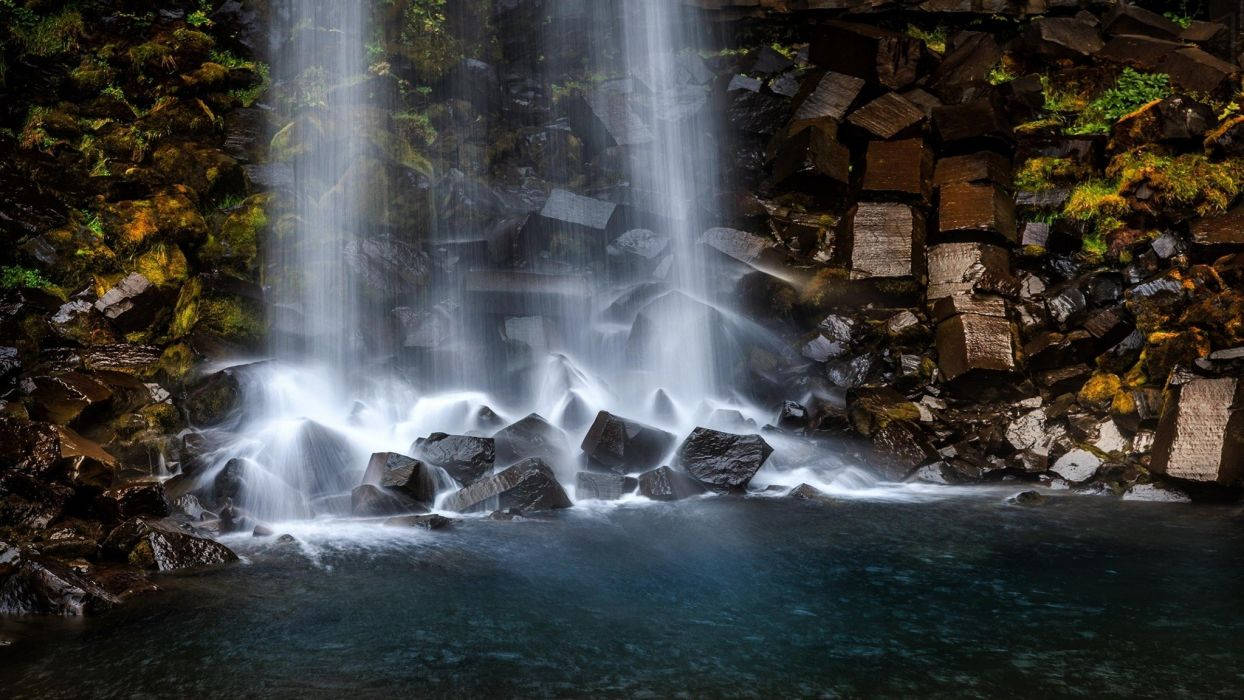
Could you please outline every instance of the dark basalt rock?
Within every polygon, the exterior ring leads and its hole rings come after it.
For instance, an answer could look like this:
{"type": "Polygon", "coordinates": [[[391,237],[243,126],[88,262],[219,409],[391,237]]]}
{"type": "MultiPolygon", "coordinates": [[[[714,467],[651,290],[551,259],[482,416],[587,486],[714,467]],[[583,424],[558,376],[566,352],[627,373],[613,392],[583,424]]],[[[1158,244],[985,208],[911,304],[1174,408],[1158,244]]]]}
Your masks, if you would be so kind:
{"type": "Polygon", "coordinates": [[[165,491],[163,483],[156,481],[147,481],[118,487],[104,491],[97,500],[98,508],[111,521],[121,521],[143,516],[162,518],[172,514],[172,506],[165,491]]]}
{"type": "Polygon", "coordinates": [[[445,509],[461,512],[472,512],[493,509],[516,509],[524,512],[568,508],[573,504],[556,479],[551,468],[541,460],[533,458],[524,460],[493,475],[482,478],[447,498],[442,505],[445,509]]]}
{"type": "Polygon", "coordinates": [[[373,517],[409,513],[426,513],[428,509],[421,504],[403,494],[385,489],[369,484],[363,484],[353,489],[351,496],[351,513],[358,517],[373,517]]]}
{"type": "Polygon", "coordinates": [[[306,486],[312,497],[346,492],[353,484],[353,474],[357,474],[357,455],[347,439],[343,434],[313,421],[303,421],[295,440],[297,455],[307,464],[305,473],[313,477],[306,486]]]}
{"type": "Polygon", "coordinates": [[[363,483],[400,493],[423,505],[431,506],[435,501],[437,493],[437,478],[429,466],[418,460],[395,453],[373,453],[364,476],[363,483]]]}
{"type": "Polygon", "coordinates": [[[4,552],[0,550],[0,613],[24,615],[43,614],[49,615],[76,616],[101,612],[121,603],[120,599],[106,590],[96,581],[55,560],[43,557],[18,555],[8,561],[4,561],[4,552]]]}
{"type": "Polygon", "coordinates": [[[792,489],[787,493],[787,497],[795,500],[812,501],[825,501],[829,500],[829,496],[819,489],[810,485],[802,482],[801,484],[792,489]]]}
{"type": "Polygon", "coordinates": [[[535,457],[550,462],[555,462],[565,458],[569,451],[566,435],[562,430],[551,424],[538,414],[533,413],[497,432],[493,437],[496,450],[496,462],[501,465],[509,465],[523,459],[535,457]]]}
{"type": "Polygon", "coordinates": [[[601,411],[586,435],[581,446],[590,464],[595,467],[620,473],[642,470],[660,463],[677,439],[674,435],[663,430],[601,411]]]}
{"type": "Polygon", "coordinates": [[[418,440],[412,446],[411,451],[429,464],[442,468],[461,485],[469,485],[492,470],[496,459],[496,444],[494,439],[460,435],[450,435],[443,433],[434,433],[426,438],[418,440]]]}
{"type": "Polygon", "coordinates": [[[229,368],[208,375],[192,384],[185,399],[182,404],[192,425],[211,426],[220,424],[233,417],[239,408],[241,395],[240,368],[229,368]]]}
{"type": "Polygon", "coordinates": [[[123,332],[133,332],[147,329],[153,324],[158,316],[168,311],[166,296],[142,274],[131,273],[109,290],[95,303],[95,307],[102,315],[110,320],[117,329],[123,332]]]}
{"type": "Polygon", "coordinates": [[[1015,494],[1007,499],[1008,504],[1023,506],[1038,506],[1043,505],[1048,501],[1047,497],[1036,491],[1029,490],[1015,494]]]}
{"type": "Polygon", "coordinates": [[[231,459],[218,473],[213,480],[212,498],[218,503],[223,503],[226,499],[239,500],[245,490],[248,471],[259,468],[248,458],[239,457],[231,459]]]}
{"type": "Polygon", "coordinates": [[[638,480],[634,478],[613,474],[593,472],[578,472],[576,479],[576,498],[580,500],[588,499],[605,500],[617,500],[630,493],[634,492],[638,485],[638,480]]]}
{"type": "Polygon", "coordinates": [[[174,521],[144,518],[137,518],[128,521],[114,529],[104,542],[104,552],[112,557],[146,569],[165,572],[213,566],[237,561],[237,556],[230,549],[219,543],[189,532],[174,521]]]}
{"type": "Polygon", "coordinates": [[[446,528],[453,524],[456,520],[437,514],[403,516],[390,518],[383,523],[387,526],[397,527],[418,528],[429,530],[437,530],[446,528]]]}
{"type": "Polygon", "coordinates": [[[800,404],[792,401],[784,401],[778,413],[776,421],[777,427],[783,430],[794,431],[799,431],[807,428],[809,417],[808,412],[806,408],[800,404]]]}
{"type": "Polygon", "coordinates": [[[675,459],[677,465],[697,480],[719,490],[736,491],[744,489],[772,452],[773,448],[759,435],[739,435],[721,432],[705,428],[696,428],[680,447],[675,459]]]}
{"type": "Polygon", "coordinates": [[[665,501],[671,501],[680,500],[705,493],[709,490],[705,485],[683,473],[674,470],[667,466],[663,466],[641,474],[638,478],[638,493],[643,496],[652,500],[665,501]]]}

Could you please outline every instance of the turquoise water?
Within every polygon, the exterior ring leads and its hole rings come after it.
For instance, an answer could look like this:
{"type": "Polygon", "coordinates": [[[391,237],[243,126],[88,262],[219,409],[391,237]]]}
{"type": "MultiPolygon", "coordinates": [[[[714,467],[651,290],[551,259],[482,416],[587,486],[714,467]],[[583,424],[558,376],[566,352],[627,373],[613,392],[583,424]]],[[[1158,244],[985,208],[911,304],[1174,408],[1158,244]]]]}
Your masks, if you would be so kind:
{"type": "Polygon", "coordinates": [[[828,506],[761,497],[576,509],[541,522],[468,521],[441,532],[401,532],[371,524],[321,522],[292,528],[302,544],[283,546],[242,537],[232,542],[246,562],[223,571],[161,580],[165,591],[98,618],[64,622],[0,621],[0,686],[3,697],[147,697],[634,696],[1102,696],[1203,697],[1238,693],[1244,677],[1244,519],[1236,509],[1120,502],[1097,497],[1063,497],[1037,508],[1006,506],[1004,491],[979,491],[935,500],[844,500],[828,506]]]}

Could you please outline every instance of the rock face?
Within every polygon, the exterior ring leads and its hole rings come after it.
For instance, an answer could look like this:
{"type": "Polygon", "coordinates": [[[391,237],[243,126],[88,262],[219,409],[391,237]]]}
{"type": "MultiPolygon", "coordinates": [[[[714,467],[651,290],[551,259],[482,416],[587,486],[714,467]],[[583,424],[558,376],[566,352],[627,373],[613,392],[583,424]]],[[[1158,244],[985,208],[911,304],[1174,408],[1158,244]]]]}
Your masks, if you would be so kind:
{"type": "Polygon", "coordinates": [[[460,484],[468,485],[492,470],[496,459],[496,445],[494,439],[460,435],[450,435],[442,433],[435,433],[413,444],[411,451],[429,464],[442,468],[460,484]]]}
{"type": "Polygon", "coordinates": [[[638,478],[638,494],[652,500],[663,501],[675,501],[706,493],[710,490],[703,484],[692,478],[667,466],[664,466],[641,474],[638,478]]]}
{"type": "Polygon", "coordinates": [[[582,443],[581,447],[591,465],[597,468],[624,474],[645,469],[659,463],[672,448],[676,439],[674,435],[663,430],[626,419],[601,411],[588,431],[582,443]]]}
{"type": "Polygon", "coordinates": [[[637,479],[614,474],[593,472],[578,472],[576,479],[576,498],[580,500],[588,499],[603,500],[617,500],[635,491],[638,485],[637,479]]]}
{"type": "Polygon", "coordinates": [[[1153,449],[1152,471],[1188,481],[1229,484],[1244,476],[1244,380],[1230,377],[1211,379],[1195,379],[1172,389],[1164,407],[1153,449]]]}
{"type": "Polygon", "coordinates": [[[114,557],[146,569],[164,572],[213,566],[237,561],[237,555],[220,543],[188,532],[174,521],[143,518],[137,518],[121,524],[108,536],[103,545],[105,552],[114,557]]]}
{"type": "Polygon", "coordinates": [[[676,465],[700,482],[718,490],[731,491],[742,491],[774,450],[760,435],[737,435],[704,428],[696,428],[680,447],[675,457],[676,465]]]}
{"type": "Polygon", "coordinates": [[[446,499],[442,504],[445,509],[461,512],[514,509],[521,512],[526,512],[568,508],[573,504],[556,479],[552,469],[541,460],[533,458],[524,460],[493,475],[481,478],[446,499]]]}

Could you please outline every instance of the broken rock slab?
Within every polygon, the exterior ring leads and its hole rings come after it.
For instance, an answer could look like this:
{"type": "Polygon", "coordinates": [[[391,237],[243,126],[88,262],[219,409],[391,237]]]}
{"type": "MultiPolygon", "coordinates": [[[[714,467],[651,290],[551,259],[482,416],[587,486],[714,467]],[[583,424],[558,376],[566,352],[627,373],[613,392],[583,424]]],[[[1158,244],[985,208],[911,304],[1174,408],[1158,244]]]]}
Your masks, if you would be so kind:
{"type": "Polygon", "coordinates": [[[943,234],[959,232],[978,232],[992,234],[1012,242],[1016,242],[1015,209],[1014,199],[1004,190],[992,184],[949,184],[940,188],[939,231],[943,234]]]}
{"type": "Polygon", "coordinates": [[[1010,323],[1007,319],[968,313],[952,317],[938,325],[936,344],[939,357],[939,368],[947,380],[952,381],[971,372],[998,372],[1009,373],[1015,369],[1014,345],[1010,323]]]}
{"type": "Polygon", "coordinates": [[[923,110],[897,93],[889,92],[875,99],[851,113],[847,120],[851,124],[867,131],[878,138],[887,140],[912,131],[926,118],[923,110]]]}
{"type": "Polygon", "coordinates": [[[871,141],[868,147],[862,188],[865,192],[886,193],[906,195],[920,202],[927,202],[931,196],[933,167],[932,151],[921,138],[892,141],[871,141]]]}
{"type": "Polygon", "coordinates": [[[1244,476],[1244,380],[1236,377],[1218,378],[1199,378],[1171,388],[1165,402],[1154,443],[1151,471],[1184,480],[1228,485],[1244,476]]]}
{"type": "Polygon", "coordinates": [[[911,206],[895,203],[866,203],[859,204],[851,216],[851,237],[850,258],[852,279],[885,278],[920,278],[925,273],[924,238],[925,223],[922,215],[911,206]]]}
{"type": "Polygon", "coordinates": [[[986,271],[1002,276],[1010,276],[1010,256],[1005,249],[994,245],[978,243],[945,243],[929,247],[928,257],[928,279],[927,300],[932,303],[941,298],[957,294],[964,294],[972,292],[979,277],[986,271]]]}

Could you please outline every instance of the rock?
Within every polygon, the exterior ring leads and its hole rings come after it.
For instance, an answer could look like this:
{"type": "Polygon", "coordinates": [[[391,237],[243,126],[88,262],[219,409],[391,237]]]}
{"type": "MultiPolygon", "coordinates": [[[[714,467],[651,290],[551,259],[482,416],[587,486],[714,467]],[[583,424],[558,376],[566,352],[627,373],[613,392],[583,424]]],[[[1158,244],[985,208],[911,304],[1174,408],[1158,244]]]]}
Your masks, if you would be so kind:
{"type": "Polygon", "coordinates": [[[186,530],[173,521],[142,518],[137,518],[125,522],[110,533],[103,545],[106,554],[142,568],[164,572],[214,566],[235,561],[239,558],[231,550],[215,541],[198,536],[186,530]]]}
{"type": "Polygon", "coordinates": [[[271,528],[262,524],[260,524],[255,526],[252,532],[252,537],[269,537],[275,534],[271,528]]]}
{"type": "Polygon", "coordinates": [[[569,111],[570,122],[575,132],[593,152],[619,146],[636,146],[651,142],[654,137],[650,128],[640,116],[637,100],[644,88],[635,79],[619,79],[601,82],[571,104],[569,111]]]}
{"type": "Polygon", "coordinates": [[[990,233],[1012,242],[1016,241],[1014,201],[1007,193],[995,185],[983,184],[948,184],[940,188],[939,231],[943,234],[968,231],[990,233]]]}
{"type": "Polygon", "coordinates": [[[368,484],[405,495],[416,502],[429,507],[434,504],[438,491],[438,479],[432,468],[420,461],[397,453],[374,453],[369,461],[362,484],[368,484]]]}
{"type": "Polygon", "coordinates": [[[248,473],[259,468],[252,460],[242,457],[238,457],[229,460],[213,479],[212,497],[219,504],[227,499],[234,500],[240,500],[246,489],[248,473]]]}
{"type": "Polygon", "coordinates": [[[565,458],[570,452],[565,432],[551,424],[538,414],[533,413],[499,431],[493,436],[496,452],[496,463],[507,466],[523,459],[537,457],[551,463],[555,463],[565,458]]]}
{"type": "Polygon", "coordinates": [[[708,489],[704,485],[692,478],[667,466],[663,466],[643,473],[638,478],[638,493],[645,498],[660,501],[675,501],[707,493],[708,489]]]}
{"type": "Polygon", "coordinates": [[[1141,35],[1119,35],[1110,39],[1102,50],[1097,54],[1097,58],[1124,64],[1145,72],[1154,72],[1159,70],[1167,56],[1185,46],[1182,42],[1158,39],[1141,35]]]}
{"type": "Polygon", "coordinates": [[[862,187],[866,192],[889,193],[907,195],[920,202],[926,202],[931,195],[931,188],[933,165],[931,149],[927,147],[923,139],[915,138],[896,141],[870,141],[868,147],[864,177],[862,187]]]}
{"type": "Polygon", "coordinates": [[[802,483],[786,493],[787,497],[795,500],[812,501],[825,501],[829,500],[829,496],[819,489],[806,483],[802,483]]]}
{"type": "Polygon", "coordinates": [[[114,392],[109,386],[92,376],[76,372],[69,372],[52,376],[39,376],[29,379],[31,410],[32,417],[63,425],[93,420],[110,404],[114,392]]]}
{"type": "Polygon", "coordinates": [[[928,283],[927,298],[930,303],[947,296],[971,292],[980,273],[987,271],[1000,275],[1009,275],[1010,267],[1009,255],[1005,249],[994,245],[975,243],[945,243],[930,247],[928,257],[928,283]]]}
{"type": "Polygon", "coordinates": [[[663,430],[601,411],[589,429],[582,443],[581,448],[592,465],[599,468],[620,473],[643,470],[661,462],[677,440],[674,435],[663,430]]]}
{"type": "Polygon", "coordinates": [[[172,514],[172,506],[166,494],[163,483],[156,481],[146,481],[105,490],[96,501],[100,511],[113,521],[121,521],[143,516],[159,518],[167,517],[172,514]]]}
{"type": "Polygon", "coordinates": [[[622,234],[609,243],[605,250],[610,268],[619,278],[632,279],[636,277],[652,276],[660,263],[670,251],[671,241],[669,235],[645,229],[633,229],[622,234]]]}
{"type": "Polygon", "coordinates": [[[1244,381],[1236,376],[1210,379],[1199,378],[1170,388],[1162,413],[1153,448],[1150,470],[1173,478],[1226,485],[1236,482],[1244,473],[1244,381]]]}
{"type": "Polygon", "coordinates": [[[809,58],[818,66],[880,84],[894,90],[901,89],[915,82],[921,75],[930,57],[923,41],[869,24],[860,24],[837,21],[831,21],[819,26],[809,50],[809,58]]]}
{"type": "Polygon", "coordinates": [[[568,508],[573,504],[556,479],[552,469],[540,459],[533,458],[524,460],[493,475],[484,477],[448,497],[443,503],[443,508],[459,512],[470,512],[499,509],[516,509],[523,512],[568,508]]]}
{"type": "Polygon", "coordinates": [[[1013,139],[1013,131],[1009,121],[1004,112],[991,98],[983,97],[962,104],[948,105],[935,108],[933,114],[933,124],[944,145],[957,144],[959,148],[967,145],[1003,149],[1007,149],[1013,139]]]}
{"type": "Polygon", "coordinates": [[[1191,241],[1198,246],[1210,249],[1233,250],[1244,249],[1244,208],[1236,208],[1224,214],[1196,219],[1190,225],[1191,241]]]}
{"type": "Polygon", "coordinates": [[[1060,457],[1049,470],[1072,484],[1084,483],[1095,476],[1102,463],[1100,459],[1092,453],[1082,449],[1074,449],[1060,457]]]}
{"type": "Polygon", "coordinates": [[[1123,494],[1122,500],[1129,501],[1161,502],[1172,503],[1188,503],[1192,500],[1190,496],[1181,490],[1157,484],[1135,484],[1123,494]]]}
{"type": "Polygon", "coordinates": [[[370,484],[363,484],[353,489],[351,493],[351,513],[357,517],[375,517],[406,513],[426,513],[428,509],[408,496],[370,484]]]}
{"type": "Polygon", "coordinates": [[[869,102],[850,114],[848,122],[884,140],[892,139],[902,134],[912,132],[925,118],[925,114],[920,108],[896,93],[890,92],[869,102]]]}
{"type": "Polygon", "coordinates": [[[581,500],[587,499],[606,500],[617,500],[635,491],[639,482],[634,478],[613,474],[594,472],[578,472],[576,479],[576,499],[581,500]]]}
{"type": "Polygon", "coordinates": [[[521,234],[523,248],[530,255],[546,256],[551,260],[577,266],[582,266],[605,261],[607,245],[620,234],[624,223],[618,205],[612,202],[581,196],[566,190],[556,189],[549,196],[540,212],[531,216],[523,227],[521,234]]]}
{"type": "Polygon", "coordinates": [[[838,121],[842,121],[865,85],[865,81],[843,73],[830,71],[821,77],[810,92],[797,107],[792,118],[796,122],[828,118],[838,121]]]}
{"type": "Polygon", "coordinates": [[[591,297],[592,291],[586,279],[577,275],[557,275],[507,270],[471,270],[463,273],[463,292],[468,308],[488,309],[494,314],[520,316],[529,313],[532,308],[539,308],[547,315],[561,316],[580,308],[583,299],[591,297]]]}
{"type": "Polygon", "coordinates": [[[1161,39],[1175,40],[1181,38],[1182,30],[1180,26],[1170,19],[1157,13],[1129,3],[1115,5],[1101,17],[1102,30],[1111,35],[1146,35],[1161,39]]]}
{"type": "Polygon", "coordinates": [[[1053,59],[1072,59],[1083,58],[1094,55],[1104,48],[1104,43],[1095,27],[1076,18],[1064,17],[1044,17],[1035,20],[1030,24],[1024,38],[1027,45],[1034,54],[1053,59]]]}
{"type": "Polygon", "coordinates": [[[808,410],[801,404],[791,401],[784,401],[778,413],[775,423],[779,429],[790,431],[799,431],[803,430],[808,426],[809,420],[808,410]]]}
{"type": "Polygon", "coordinates": [[[935,91],[948,96],[957,96],[963,87],[986,81],[1002,57],[1002,49],[993,35],[987,32],[978,32],[964,31],[956,35],[954,43],[949,49],[933,74],[932,84],[935,91]]]}
{"type": "Polygon", "coordinates": [[[970,313],[955,316],[938,324],[936,344],[939,357],[939,368],[949,382],[972,372],[1011,372],[1016,368],[1010,323],[1006,319],[970,313]]]}
{"type": "Polygon", "coordinates": [[[1037,491],[1029,490],[1015,494],[1007,499],[1007,503],[1012,505],[1027,506],[1038,506],[1047,504],[1048,498],[1037,491]]]}
{"type": "Polygon", "coordinates": [[[1197,47],[1186,47],[1174,51],[1166,55],[1161,62],[1161,69],[1170,76],[1172,84],[1189,92],[1207,95],[1220,94],[1227,90],[1231,81],[1239,72],[1239,68],[1235,65],[1222,60],[1197,47]]]}
{"type": "Polygon", "coordinates": [[[52,559],[34,556],[21,556],[13,561],[7,562],[0,561],[0,613],[16,615],[45,615],[78,616],[101,612],[120,604],[121,600],[106,590],[97,582],[87,576],[78,573],[68,566],[52,559]]]}
{"type": "Polygon", "coordinates": [[[851,157],[849,149],[838,141],[834,133],[820,125],[812,125],[801,129],[785,140],[779,148],[774,159],[773,172],[774,184],[781,186],[801,185],[812,186],[819,182],[827,182],[835,186],[844,187],[850,182],[851,157]]]}
{"type": "Polygon", "coordinates": [[[239,409],[242,390],[241,383],[241,368],[229,368],[208,375],[192,384],[183,403],[191,423],[197,426],[213,426],[221,424],[234,417],[239,409]]]}
{"type": "Polygon", "coordinates": [[[679,448],[675,456],[676,465],[698,481],[718,490],[729,491],[740,491],[746,488],[751,479],[773,452],[773,448],[759,435],[740,435],[722,432],[706,428],[696,428],[679,448]]]}
{"type": "Polygon", "coordinates": [[[860,203],[851,216],[850,235],[851,279],[884,278],[920,278],[924,271],[924,220],[917,210],[903,204],[860,203]]]}
{"type": "Polygon", "coordinates": [[[456,520],[437,514],[426,514],[395,517],[386,520],[383,525],[394,527],[419,528],[429,530],[437,530],[444,529],[452,525],[456,520]]]}
{"type": "Polygon", "coordinates": [[[967,184],[992,184],[1006,188],[1012,185],[1012,164],[1006,157],[991,151],[982,151],[974,153],[942,158],[937,161],[934,176],[934,188],[940,188],[948,185],[967,184]]]}
{"type": "Polygon", "coordinates": [[[49,326],[54,334],[66,340],[85,345],[93,345],[113,343],[117,340],[115,332],[102,314],[97,311],[94,304],[84,300],[73,300],[61,306],[48,320],[49,326]]]}
{"type": "Polygon", "coordinates": [[[700,243],[733,260],[759,270],[779,270],[785,267],[785,254],[780,251],[778,245],[771,239],[742,230],[718,227],[709,229],[700,236],[700,243]]]}
{"type": "Polygon", "coordinates": [[[411,451],[429,464],[443,469],[460,484],[467,485],[480,478],[492,470],[496,460],[496,444],[494,439],[460,435],[449,435],[442,433],[435,433],[424,439],[419,440],[411,447],[411,451]]]}
{"type": "Polygon", "coordinates": [[[97,300],[94,306],[103,316],[110,320],[119,331],[126,333],[147,330],[167,308],[165,295],[143,275],[138,273],[131,273],[97,300]]]}

